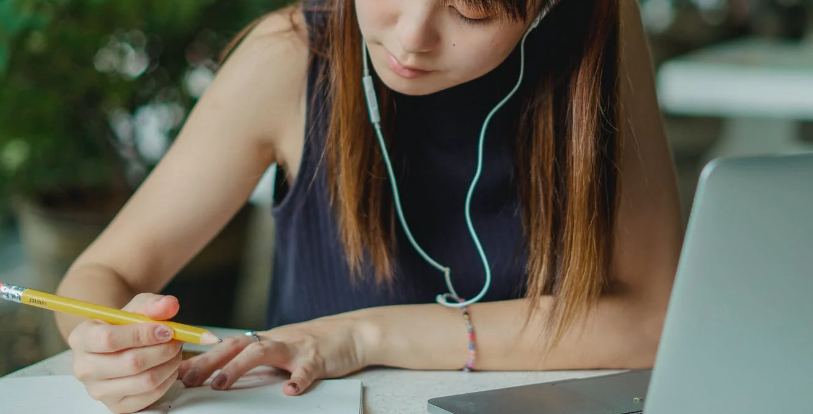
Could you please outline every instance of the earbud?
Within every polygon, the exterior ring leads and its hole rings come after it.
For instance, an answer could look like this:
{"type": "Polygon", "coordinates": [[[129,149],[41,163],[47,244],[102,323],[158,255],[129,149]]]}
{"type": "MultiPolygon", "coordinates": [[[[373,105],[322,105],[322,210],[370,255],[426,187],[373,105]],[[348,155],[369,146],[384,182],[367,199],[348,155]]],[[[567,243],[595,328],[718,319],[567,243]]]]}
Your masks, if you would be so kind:
{"type": "Polygon", "coordinates": [[[528,32],[529,32],[536,28],[544,18],[547,15],[548,11],[547,7],[545,7],[534,20],[531,24],[528,30],[528,32]]]}

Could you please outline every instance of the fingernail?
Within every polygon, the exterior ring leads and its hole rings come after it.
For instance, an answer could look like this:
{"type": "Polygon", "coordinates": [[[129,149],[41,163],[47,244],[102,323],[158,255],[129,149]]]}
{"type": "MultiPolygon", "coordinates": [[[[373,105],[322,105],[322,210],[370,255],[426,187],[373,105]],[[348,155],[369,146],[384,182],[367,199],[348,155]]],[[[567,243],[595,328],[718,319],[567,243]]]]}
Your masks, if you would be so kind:
{"type": "Polygon", "coordinates": [[[199,377],[199,375],[198,370],[193,368],[184,375],[182,382],[183,382],[185,386],[190,387],[195,386],[199,377]]]}
{"type": "Polygon", "coordinates": [[[171,339],[173,335],[171,330],[168,328],[163,326],[159,326],[155,331],[156,336],[159,340],[164,341],[171,339]]]}
{"type": "Polygon", "coordinates": [[[291,389],[295,392],[297,393],[299,392],[299,388],[298,384],[292,382],[288,384],[291,389]]]}
{"type": "Polygon", "coordinates": [[[211,384],[212,389],[220,389],[224,386],[227,381],[228,377],[227,374],[218,374],[214,379],[211,384]]]}

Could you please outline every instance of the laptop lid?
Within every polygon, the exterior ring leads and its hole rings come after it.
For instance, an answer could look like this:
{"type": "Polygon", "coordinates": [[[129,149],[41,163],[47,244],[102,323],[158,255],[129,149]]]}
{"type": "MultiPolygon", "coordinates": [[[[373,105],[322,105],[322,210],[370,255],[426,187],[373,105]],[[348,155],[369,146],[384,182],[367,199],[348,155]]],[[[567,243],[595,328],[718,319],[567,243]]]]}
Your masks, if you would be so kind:
{"type": "Polygon", "coordinates": [[[748,414],[813,412],[813,260],[813,154],[787,156],[770,156],[715,160],[705,168],[700,180],[644,409],[645,414],[725,413],[748,414]]]}
{"type": "Polygon", "coordinates": [[[428,412],[432,414],[527,414],[531,413],[572,414],[629,414],[641,412],[652,370],[638,370],[600,376],[526,385],[436,398],[428,401],[428,412]]]}

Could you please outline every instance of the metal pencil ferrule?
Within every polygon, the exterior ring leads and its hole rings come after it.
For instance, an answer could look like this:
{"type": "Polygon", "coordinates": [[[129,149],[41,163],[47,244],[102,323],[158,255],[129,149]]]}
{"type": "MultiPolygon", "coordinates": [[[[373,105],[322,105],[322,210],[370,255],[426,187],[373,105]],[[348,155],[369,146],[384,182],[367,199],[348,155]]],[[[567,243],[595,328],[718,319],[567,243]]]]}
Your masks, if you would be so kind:
{"type": "Polygon", "coordinates": [[[5,284],[0,287],[0,299],[6,300],[19,303],[22,303],[22,295],[25,289],[21,287],[10,285],[5,285],[5,284]]]}

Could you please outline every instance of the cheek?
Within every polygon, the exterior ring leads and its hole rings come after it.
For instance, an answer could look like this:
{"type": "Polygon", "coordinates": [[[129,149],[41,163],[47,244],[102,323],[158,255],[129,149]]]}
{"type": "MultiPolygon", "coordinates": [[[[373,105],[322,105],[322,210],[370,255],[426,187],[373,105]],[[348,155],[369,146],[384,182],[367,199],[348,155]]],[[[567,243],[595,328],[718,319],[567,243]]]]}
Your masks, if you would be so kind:
{"type": "Polygon", "coordinates": [[[486,74],[501,64],[512,51],[515,43],[513,39],[495,38],[484,39],[479,41],[471,38],[465,39],[460,42],[453,42],[454,46],[449,48],[448,61],[453,65],[449,68],[455,72],[454,78],[463,81],[470,80],[486,74]]]}
{"type": "Polygon", "coordinates": [[[499,63],[495,57],[482,53],[482,49],[476,48],[462,47],[458,45],[453,50],[451,60],[454,65],[453,69],[456,73],[456,77],[463,79],[472,79],[481,75],[496,67],[499,63]]]}
{"type": "Polygon", "coordinates": [[[388,26],[390,21],[394,21],[397,17],[396,9],[393,4],[395,0],[355,0],[355,6],[359,27],[363,35],[369,39],[374,40],[379,40],[384,28],[388,26]]]}

